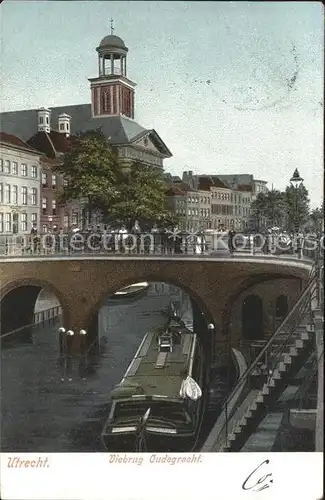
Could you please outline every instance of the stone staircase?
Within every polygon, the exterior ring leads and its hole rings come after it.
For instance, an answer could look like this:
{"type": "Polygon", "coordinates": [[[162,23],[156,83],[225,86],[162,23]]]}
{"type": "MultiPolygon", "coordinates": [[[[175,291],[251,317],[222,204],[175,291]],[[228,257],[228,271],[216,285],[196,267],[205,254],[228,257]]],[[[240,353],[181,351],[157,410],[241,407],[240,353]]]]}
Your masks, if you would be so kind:
{"type": "Polygon", "coordinates": [[[259,353],[237,382],[236,386],[224,402],[221,412],[201,451],[226,452],[237,452],[241,450],[249,439],[256,431],[258,427],[265,418],[273,412],[280,397],[306,363],[315,349],[315,294],[317,279],[316,271],[312,271],[307,286],[291,310],[272,336],[268,339],[259,353]]]}
{"type": "Polygon", "coordinates": [[[292,377],[299,371],[310,355],[314,347],[314,329],[313,325],[303,325],[296,328],[293,336],[283,352],[279,353],[270,373],[266,381],[250,403],[246,407],[245,400],[236,411],[232,419],[234,423],[229,433],[217,451],[223,452],[238,451],[243,447],[249,437],[255,430],[287,387],[292,377]],[[240,414],[244,415],[239,419],[235,418],[240,414]]]}

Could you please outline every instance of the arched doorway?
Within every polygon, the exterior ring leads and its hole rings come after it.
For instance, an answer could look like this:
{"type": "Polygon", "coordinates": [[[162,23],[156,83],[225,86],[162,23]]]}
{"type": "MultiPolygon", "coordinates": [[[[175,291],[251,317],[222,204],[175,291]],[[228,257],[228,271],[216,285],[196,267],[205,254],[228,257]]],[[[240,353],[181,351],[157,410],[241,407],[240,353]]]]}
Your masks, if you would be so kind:
{"type": "Polygon", "coordinates": [[[243,300],[242,307],[242,335],[244,340],[263,340],[263,304],[261,299],[256,295],[249,295],[243,300]]]}
{"type": "Polygon", "coordinates": [[[277,327],[279,326],[287,315],[288,313],[288,299],[286,295],[281,295],[277,297],[276,302],[275,308],[276,326],[277,327]]]}

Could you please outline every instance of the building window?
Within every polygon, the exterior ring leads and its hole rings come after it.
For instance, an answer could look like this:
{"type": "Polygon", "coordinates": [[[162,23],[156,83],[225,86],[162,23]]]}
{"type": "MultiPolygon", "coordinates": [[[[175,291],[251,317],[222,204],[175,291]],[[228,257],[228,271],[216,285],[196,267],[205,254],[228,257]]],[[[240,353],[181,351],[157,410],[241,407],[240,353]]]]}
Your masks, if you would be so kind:
{"type": "Polygon", "coordinates": [[[39,124],[41,124],[41,126],[44,122],[44,120],[42,116],[40,116],[39,119],[39,124]]]}
{"type": "Polygon", "coordinates": [[[42,187],[47,187],[47,175],[46,173],[42,173],[42,187]]]}
{"type": "Polygon", "coordinates": [[[35,213],[32,213],[31,216],[31,221],[32,225],[37,225],[37,215],[39,214],[35,213]]]}
{"type": "Polygon", "coordinates": [[[22,205],[27,205],[27,187],[25,186],[24,185],[21,189],[22,201],[22,205]]]}
{"type": "Polygon", "coordinates": [[[32,176],[33,178],[37,178],[37,166],[34,166],[33,164],[32,169],[32,176]]]}
{"type": "Polygon", "coordinates": [[[66,187],[68,186],[68,182],[67,179],[63,179],[63,186],[66,187]]]}
{"type": "Polygon", "coordinates": [[[2,213],[0,213],[0,233],[2,233],[4,228],[3,225],[4,227],[4,214],[2,213]]]}
{"type": "Polygon", "coordinates": [[[68,215],[64,215],[64,227],[68,227],[69,225],[69,217],[68,215]]]}
{"type": "Polygon", "coordinates": [[[78,225],[78,214],[77,212],[73,212],[72,215],[72,224],[74,225],[78,225]]]}
{"type": "Polygon", "coordinates": [[[64,131],[64,123],[60,123],[60,131],[64,131]]]}
{"type": "Polygon", "coordinates": [[[21,164],[21,176],[27,176],[27,165],[25,164],[21,164]]]}
{"type": "Polygon", "coordinates": [[[10,213],[6,213],[5,216],[5,232],[11,232],[12,222],[12,214],[10,213]]]}
{"type": "Polygon", "coordinates": [[[0,162],[0,172],[3,172],[3,160],[1,157],[0,162]]]}
{"type": "Polygon", "coordinates": [[[27,213],[21,213],[21,230],[22,232],[26,232],[27,230],[27,213]]]}
{"type": "Polygon", "coordinates": [[[3,173],[4,172],[6,174],[10,174],[10,162],[9,160],[5,160],[4,165],[3,173]]]}
{"type": "Polygon", "coordinates": [[[49,119],[47,115],[46,117],[46,123],[48,126],[49,123],[49,119]]]}
{"type": "Polygon", "coordinates": [[[44,197],[42,199],[42,211],[43,215],[45,215],[47,210],[47,199],[48,198],[44,197]]]}
{"type": "Polygon", "coordinates": [[[56,175],[54,174],[52,174],[52,188],[54,188],[55,190],[56,186],[56,175]]]}
{"type": "Polygon", "coordinates": [[[12,204],[15,205],[18,203],[18,187],[17,185],[13,185],[12,188],[12,204]]]}
{"type": "Polygon", "coordinates": [[[3,183],[0,183],[0,203],[3,203],[3,183]]]}
{"type": "Polygon", "coordinates": [[[31,204],[33,205],[37,205],[37,188],[32,188],[31,200],[31,204]]]}
{"type": "Polygon", "coordinates": [[[54,198],[52,201],[52,211],[53,215],[56,215],[56,201],[54,198]]]}
{"type": "Polygon", "coordinates": [[[12,175],[18,175],[18,163],[13,161],[12,164],[12,175]]]}
{"type": "Polygon", "coordinates": [[[11,202],[11,186],[8,184],[6,184],[5,187],[5,204],[10,204],[11,202]]]}

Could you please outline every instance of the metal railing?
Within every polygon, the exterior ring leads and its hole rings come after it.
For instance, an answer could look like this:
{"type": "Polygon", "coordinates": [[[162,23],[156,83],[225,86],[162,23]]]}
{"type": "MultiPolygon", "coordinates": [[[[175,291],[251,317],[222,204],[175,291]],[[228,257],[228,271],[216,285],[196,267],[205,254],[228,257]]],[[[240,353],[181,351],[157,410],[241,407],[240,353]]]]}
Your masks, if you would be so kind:
{"type": "Polygon", "coordinates": [[[0,257],[15,256],[36,257],[54,255],[80,255],[101,254],[141,256],[146,255],[171,255],[175,256],[200,255],[211,256],[220,251],[232,254],[241,254],[281,256],[285,255],[310,260],[314,260],[318,251],[323,257],[323,237],[318,240],[306,238],[295,241],[290,245],[281,243],[280,239],[266,237],[254,234],[236,234],[231,241],[227,234],[193,233],[173,231],[162,233],[145,233],[135,234],[127,233],[123,234],[117,233],[91,233],[83,232],[72,234],[40,234],[36,236],[29,235],[0,237],[0,257]]]}
{"type": "Polygon", "coordinates": [[[39,324],[49,320],[54,319],[62,315],[62,310],[61,306],[58,305],[48,309],[34,313],[34,324],[39,324]]]}
{"type": "Polygon", "coordinates": [[[271,378],[280,361],[280,356],[295,338],[297,328],[307,316],[311,324],[313,323],[311,307],[311,302],[314,297],[317,277],[315,268],[312,269],[309,281],[305,289],[298,299],[295,304],[281,324],[267,342],[239,380],[233,390],[224,402],[222,416],[226,415],[225,421],[216,438],[216,442],[219,448],[228,443],[228,437],[232,432],[238,422],[248,408],[251,401],[248,401],[245,408],[240,408],[239,400],[242,403],[252,387],[251,382],[252,377],[260,372],[260,365],[264,366],[260,377],[257,381],[259,389],[262,389],[268,378],[271,378]],[[233,418],[237,409],[241,410],[240,414],[238,418],[233,418]],[[237,404],[232,404],[235,399],[237,404]],[[228,425],[232,419],[232,425],[228,425]]]}

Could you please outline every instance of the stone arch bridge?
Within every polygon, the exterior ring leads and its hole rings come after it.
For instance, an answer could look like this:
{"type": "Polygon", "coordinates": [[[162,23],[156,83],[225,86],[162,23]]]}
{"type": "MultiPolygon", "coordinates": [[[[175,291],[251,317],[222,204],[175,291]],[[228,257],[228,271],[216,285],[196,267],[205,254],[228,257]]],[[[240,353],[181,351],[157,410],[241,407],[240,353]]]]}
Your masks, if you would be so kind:
{"type": "Polygon", "coordinates": [[[46,287],[56,295],[62,307],[64,327],[75,330],[95,328],[94,318],[107,296],[127,285],[142,281],[161,281],[178,286],[188,293],[192,301],[194,314],[204,316],[205,324],[212,322],[216,327],[216,344],[225,344],[230,334],[235,345],[241,339],[241,318],[239,313],[241,302],[248,295],[258,295],[264,304],[263,314],[264,330],[272,332],[276,298],[282,294],[288,296],[290,307],[296,299],[308,278],[312,262],[274,257],[258,257],[254,256],[236,257],[159,257],[99,256],[91,256],[59,256],[15,258],[4,258],[0,260],[1,330],[3,334],[32,323],[35,302],[41,288],[46,287]]]}

